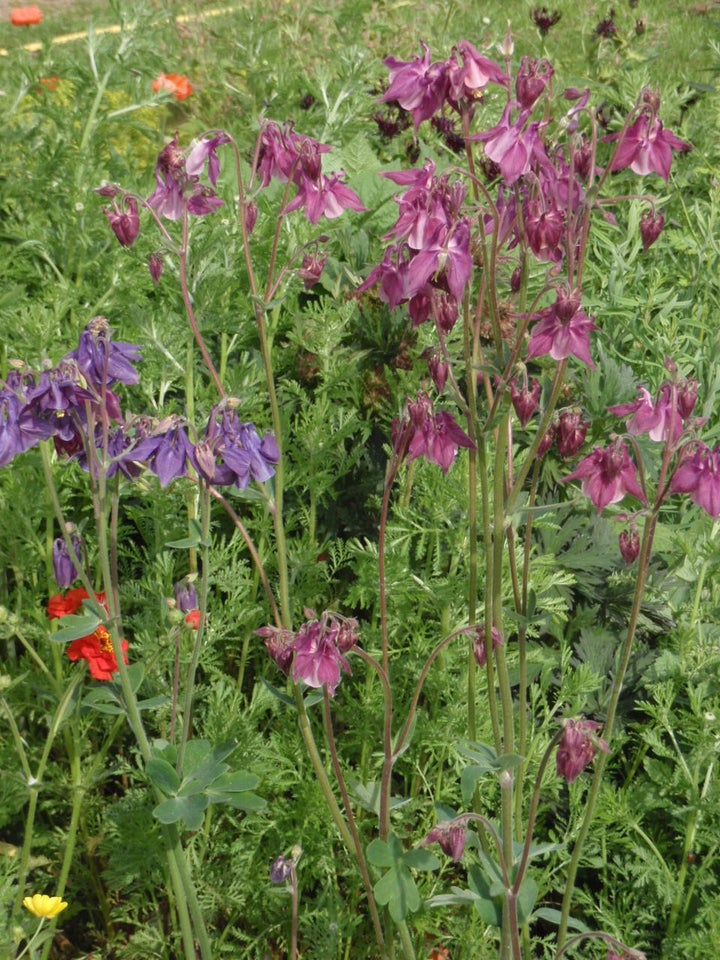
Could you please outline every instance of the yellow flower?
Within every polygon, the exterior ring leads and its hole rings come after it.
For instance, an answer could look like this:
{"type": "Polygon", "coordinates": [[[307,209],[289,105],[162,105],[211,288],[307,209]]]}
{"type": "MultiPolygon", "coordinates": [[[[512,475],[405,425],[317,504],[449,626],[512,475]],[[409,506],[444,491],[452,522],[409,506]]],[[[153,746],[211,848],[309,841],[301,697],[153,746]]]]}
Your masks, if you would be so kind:
{"type": "Polygon", "coordinates": [[[36,894],[31,897],[24,897],[23,904],[33,915],[43,918],[53,918],[63,911],[69,905],[58,896],[51,897],[43,894],[36,894]]]}

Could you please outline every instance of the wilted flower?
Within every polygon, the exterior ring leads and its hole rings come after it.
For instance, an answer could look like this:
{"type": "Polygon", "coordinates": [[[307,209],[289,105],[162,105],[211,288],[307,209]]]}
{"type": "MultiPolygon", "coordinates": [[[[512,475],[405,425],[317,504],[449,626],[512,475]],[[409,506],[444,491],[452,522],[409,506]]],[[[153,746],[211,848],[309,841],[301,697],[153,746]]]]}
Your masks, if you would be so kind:
{"type": "Polygon", "coordinates": [[[565,721],[562,737],[558,746],[556,761],[558,775],[563,777],[570,785],[594,758],[598,750],[609,753],[609,749],[605,741],[598,737],[596,732],[603,725],[595,721],[570,719],[565,721]]]}
{"type": "Polygon", "coordinates": [[[23,899],[23,905],[29,912],[38,917],[43,918],[53,918],[60,914],[69,905],[59,896],[50,896],[42,894],[34,894],[23,899]]]}
{"type": "Polygon", "coordinates": [[[277,885],[285,883],[291,876],[292,872],[293,862],[283,855],[279,855],[272,863],[269,873],[271,882],[277,885]]]}
{"type": "Polygon", "coordinates": [[[591,454],[582,460],[574,472],[562,479],[566,482],[575,479],[582,479],[582,492],[589,497],[600,513],[605,506],[621,501],[627,493],[645,503],[646,499],[638,480],[636,467],[629,454],[627,447],[624,442],[617,440],[606,448],[596,447],[591,454]]]}
{"type": "Polygon", "coordinates": [[[148,255],[148,268],[152,279],[156,287],[162,274],[164,266],[164,261],[161,253],[156,252],[148,255]]]}
{"type": "Polygon", "coordinates": [[[466,841],[466,823],[462,820],[458,820],[438,823],[421,843],[422,846],[438,843],[445,854],[453,859],[457,863],[462,859],[466,841]]]}
{"type": "Polygon", "coordinates": [[[538,8],[533,8],[531,15],[534,22],[540,32],[541,36],[545,36],[554,25],[558,23],[561,18],[561,13],[557,11],[550,13],[547,7],[543,6],[538,8]]]}
{"type": "Polygon", "coordinates": [[[155,93],[164,92],[171,94],[179,101],[184,100],[190,96],[194,88],[186,76],[177,74],[168,74],[162,73],[152,82],[152,88],[155,93]]]}
{"type": "Polygon", "coordinates": [[[268,654],[280,671],[286,676],[290,676],[294,651],[291,645],[295,635],[290,629],[266,626],[254,631],[257,636],[263,637],[268,654]]]}

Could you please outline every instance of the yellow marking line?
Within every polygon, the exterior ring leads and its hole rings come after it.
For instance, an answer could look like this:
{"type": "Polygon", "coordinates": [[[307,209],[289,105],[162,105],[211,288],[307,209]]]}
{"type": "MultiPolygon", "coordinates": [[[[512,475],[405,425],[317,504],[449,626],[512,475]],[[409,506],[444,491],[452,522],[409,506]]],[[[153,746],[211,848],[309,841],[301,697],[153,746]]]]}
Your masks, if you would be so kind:
{"type": "MultiPolygon", "coordinates": [[[[226,6],[207,10],[197,14],[183,14],[173,17],[174,21],[179,24],[198,20],[202,20],[232,12],[237,8],[233,6],[226,6]]],[[[58,36],[51,39],[50,44],[64,44],[74,42],[88,37],[88,31],[82,31],[58,36]]],[[[99,35],[120,33],[123,29],[119,24],[95,29],[93,33],[99,35]]],[[[40,42],[34,42],[23,45],[22,49],[28,52],[34,53],[42,51],[44,44],[40,42]]],[[[0,48],[0,56],[8,56],[10,52],[7,48],[0,48]]],[[[133,31],[135,24],[129,24],[126,29],[133,31]]]]}

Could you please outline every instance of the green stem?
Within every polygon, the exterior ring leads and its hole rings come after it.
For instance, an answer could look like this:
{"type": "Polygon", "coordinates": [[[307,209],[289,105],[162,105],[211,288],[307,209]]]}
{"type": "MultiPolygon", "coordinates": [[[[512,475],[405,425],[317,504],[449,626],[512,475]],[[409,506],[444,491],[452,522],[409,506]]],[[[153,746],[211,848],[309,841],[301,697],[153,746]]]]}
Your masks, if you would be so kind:
{"type": "MultiPolygon", "coordinates": [[[[649,570],[650,559],[659,506],[657,505],[645,525],[638,560],[638,569],[636,584],[626,637],[621,650],[618,666],[612,689],[603,732],[604,739],[609,743],[612,735],[615,716],[632,649],[649,570]]],[[[593,777],[586,801],[581,826],[575,842],[568,870],[558,933],[556,959],[564,952],[571,905],[577,873],[585,841],[590,828],[600,790],[603,773],[608,754],[601,752],[596,756],[593,777]]]]}

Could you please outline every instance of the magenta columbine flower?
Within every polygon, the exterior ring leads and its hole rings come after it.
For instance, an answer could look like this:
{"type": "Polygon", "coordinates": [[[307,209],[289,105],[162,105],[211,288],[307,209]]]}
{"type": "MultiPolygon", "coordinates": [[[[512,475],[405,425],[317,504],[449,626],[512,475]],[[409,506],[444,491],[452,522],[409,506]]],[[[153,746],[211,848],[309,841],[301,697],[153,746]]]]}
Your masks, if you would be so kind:
{"type": "Polygon", "coordinates": [[[302,680],[308,686],[315,688],[327,686],[329,694],[333,696],[340,679],[341,670],[350,675],[351,671],[345,655],[357,641],[357,622],[344,620],[337,615],[326,611],[319,619],[308,619],[297,632],[290,646],[294,653],[292,676],[296,683],[302,680]]]}
{"type": "Polygon", "coordinates": [[[644,387],[639,388],[640,397],[635,402],[614,406],[607,409],[616,416],[634,415],[627,423],[627,431],[632,435],[640,435],[647,433],[655,442],[666,441],[675,442],[681,435],[683,427],[677,396],[673,403],[673,389],[671,384],[666,382],[660,388],[654,402],[648,391],[644,387]]]}
{"type": "Polygon", "coordinates": [[[575,356],[591,368],[596,369],[590,354],[590,332],[598,328],[592,319],[581,308],[579,291],[568,292],[559,287],[556,292],[556,303],[536,314],[539,320],[532,328],[527,355],[528,359],[549,355],[556,361],[575,356]]]}
{"type": "Polygon", "coordinates": [[[516,96],[521,109],[531,109],[547,87],[554,73],[553,66],[545,59],[535,59],[525,56],[522,60],[520,69],[516,77],[516,96]]]}
{"type": "Polygon", "coordinates": [[[456,820],[438,823],[430,832],[420,845],[425,846],[435,843],[439,844],[444,853],[456,863],[460,862],[463,856],[466,842],[466,825],[463,817],[456,820]]]}
{"type": "Polygon", "coordinates": [[[388,88],[380,99],[381,103],[395,101],[412,115],[416,133],[422,121],[429,118],[440,109],[445,99],[449,84],[448,75],[445,65],[438,62],[431,62],[429,47],[422,41],[423,55],[407,62],[398,60],[392,56],[385,58],[384,63],[390,70],[390,80],[388,88]]]}
{"type": "Polygon", "coordinates": [[[217,179],[219,164],[214,148],[230,139],[221,139],[227,135],[221,134],[212,140],[202,141],[187,153],[179,147],[177,133],[172,141],[159,153],[155,171],[156,187],[146,203],[157,211],[158,215],[170,220],[179,220],[187,213],[194,216],[209,215],[222,206],[223,202],[212,187],[200,182],[199,175],[207,161],[210,177],[217,179]],[[187,162],[191,158],[191,169],[197,172],[191,173],[187,167],[187,162]]]}
{"type": "Polygon", "coordinates": [[[545,164],[549,163],[539,131],[545,126],[546,122],[533,122],[526,126],[531,113],[529,109],[521,109],[516,119],[512,121],[512,113],[518,105],[516,101],[510,101],[506,106],[500,121],[496,126],[487,131],[476,134],[467,139],[474,141],[484,142],[486,156],[499,165],[503,179],[506,185],[510,186],[531,170],[533,164],[545,164]]]}
{"type": "Polygon", "coordinates": [[[564,778],[570,785],[592,761],[599,749],[609,754],[609,748],[605,741],[597,736],[596,732],[603,725],[594,721],[569,719],[564,722],[563,734],[557,749],[556,762],[558,775],[564,778]]]}
{"type": "Polygon", "coordinates": [[[582,491],[593,503],[600,513],[605,506],[621,501],[627,493],[646,503],[646,498],[638,480],[636,467],[624,442],[619,439],[606,448],[596,447],[591,454],[583,459],[574,472],[563,479],[564,483],[578,478],[582,483],[582,491]]]}
{"type": "Polygon", "coordinates": [[[320,255],[317,250],[311,254],[308,254],[303,258],[301,266],[297,272],[298,276],[303,282],[305,290],[311,289],[319,280],[322,274],[327,258],[327,254],[320,255]]]}
{"type": "Polygon", "coordinates": [[[473,443],[455,421],[451,414],[443,411],[434,414],[430,399],[426,393],[419,391],[415,401],[408,401],[404,419],[393,423],[393,445],[396,452],[405,451],[408,462],[422,456],[429,462],[437,464],[447,473],[456,456],[459,447],[474,447],[473,443]]]}
{"type": "MultiPolygon", "coordinates": [[[[610,169],[614,172],[628,168],[640,175],[655,173],[668,181],[673,151],[680,152],[690,151],[691,147],[689,143],[682,141],[671,132],[664,129],[662,123],[653,110],[652,106],[648,106],[628,129],[621,140],[611,162],[610,169]]],[[[619,140],[622,134],[616,133],[603,138],[607,142],[619,140]]]]}
{"type": "Polygon", "coordinates": [[[694,453],[686,454],[673,474],[670,487],[671,493],[689,493],[691,501],[703,509],[716,521],[720,516],[720,445],[712,449],[701,443],[694,453]]]}

